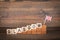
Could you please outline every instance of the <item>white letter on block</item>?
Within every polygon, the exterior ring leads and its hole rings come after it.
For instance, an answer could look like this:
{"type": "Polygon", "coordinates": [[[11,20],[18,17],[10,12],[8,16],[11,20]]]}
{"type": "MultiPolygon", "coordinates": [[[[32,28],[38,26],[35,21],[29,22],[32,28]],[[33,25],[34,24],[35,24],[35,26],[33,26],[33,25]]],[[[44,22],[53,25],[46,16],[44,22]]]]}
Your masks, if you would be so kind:
{"type": "Polygon", "coordinates": [[[12,29],[7,29],[7,34],[12,34],[12,29]]]}
{"type": "Polygon", "coordinates": [[[28,29],[26,30],[31,30],[31,26],[29,25],[28,24],[26,28],[28,29]]]}
{"type": "Polygon", "coordinates": [[[12,29],[12,34],[17,34],[17,30],[16,29],[12,29]]]}
{"type": "Polygon", "coordinates": [[[37,28],[42,28],[42,23],[37,23],[36,26],[37,24],[37,28]]]}
{"type": "Polygon", "coordinates": [[[27,29],[26,27],[22,27],[22,31],[24,32],[28,30],[27,29]]]}
{"type": "Polygon", "coordinates": [[[22,32],[22,28],[17,28],[17,33],[21,33],[22,32]]]}
{"type": "Polygon", "coordinates": [[[31,24],[31,29],[36,29],[37,25],[35,24],[31,24]]]}

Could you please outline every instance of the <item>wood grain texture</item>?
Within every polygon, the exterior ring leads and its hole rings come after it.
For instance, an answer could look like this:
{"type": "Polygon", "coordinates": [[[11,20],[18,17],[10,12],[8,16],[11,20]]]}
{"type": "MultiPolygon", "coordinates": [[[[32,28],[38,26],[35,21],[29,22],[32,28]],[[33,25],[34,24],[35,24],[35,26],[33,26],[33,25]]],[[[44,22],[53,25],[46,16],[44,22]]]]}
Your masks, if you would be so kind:
{"type": "Polygon", "coordinates": [[[31,25],[31,24],[39,22],[43,23],[44,19],[46,14],[52,16],[53,17],[51,22],[47,22],[46,25],[49,27],[60,27],[60,2],[53,2],[55,1],[51,2],[52,1],[44,2],[38,2],[26,1],[28,2],[24,1],[22,2],[0,2],[0,27],[18,27],[19,26],[20,27],[25,26],[29,24],[31,25]],[[42,10],[41,11],[41,9],[42,9],[42,10]]]}

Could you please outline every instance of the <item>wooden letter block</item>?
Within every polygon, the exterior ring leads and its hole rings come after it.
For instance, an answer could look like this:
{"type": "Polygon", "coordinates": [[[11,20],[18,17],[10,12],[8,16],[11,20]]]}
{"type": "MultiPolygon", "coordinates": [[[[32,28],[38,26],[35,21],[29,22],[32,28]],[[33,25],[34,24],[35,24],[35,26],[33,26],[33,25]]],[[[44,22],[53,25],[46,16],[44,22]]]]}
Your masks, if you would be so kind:
{"type": "Polygon", "coordinates": [[[27,28],[28,27],[22,27],[22,32],[23,30],[22,34],[26,34],[27,28]]]}
{"type": "Polygon", "coordinates": [[[7,34],[17,34],[17,30],[15,29],[7,29],[7,34]]]}
{"type": "Polygon", "coordinates": [[[6,30],[8,35],[11,34],[12,34],[12,29],[8,29],[6,30]]]}
{"type": "Polygon", "coordinates": [[[43,25],[42,28],[42,34],[46,34],[46,25],[43,25]]]}
{"type": "Polygon", "coordinates": [[[17,34],[17,30],[16,29],[12,29],[12,34],[17,34]]]}
{"type": "Polygon", "coordinates": [[[32,32],[33,31],[29,30],[28,29],[27,34],[32,34],[32,32]]]}
{"type": "Polygon", "coordinates": [[[31,32],[32,30],[32,34],[37,34],[36,29],[32,29],[31,32]]]}
{"type": "Polygon", "coordinates": [[[42,34],[42,28],[36,28],[37,34],[42,34]]]}
{"type": "Polygon", "coordinates": [[[21,28],[17,28],[17,34],[21,34],[22,33],[22,29],[21,28]]]}
{"type": "Polygon", "coordinates": [[[23,32],[20,34],[27,34],[27,32],[23,32]]]}

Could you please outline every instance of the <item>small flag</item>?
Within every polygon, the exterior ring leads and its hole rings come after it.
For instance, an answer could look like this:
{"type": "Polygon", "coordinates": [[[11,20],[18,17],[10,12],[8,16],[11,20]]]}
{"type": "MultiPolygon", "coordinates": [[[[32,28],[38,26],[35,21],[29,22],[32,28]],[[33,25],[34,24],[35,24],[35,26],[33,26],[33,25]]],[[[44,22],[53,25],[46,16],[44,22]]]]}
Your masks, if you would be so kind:
{"type": "Polygon", "coordinates": [[[51,21],[52,17],[53,16],[47,16],[47,14],[45,20],[50,21],[51,21]]]}

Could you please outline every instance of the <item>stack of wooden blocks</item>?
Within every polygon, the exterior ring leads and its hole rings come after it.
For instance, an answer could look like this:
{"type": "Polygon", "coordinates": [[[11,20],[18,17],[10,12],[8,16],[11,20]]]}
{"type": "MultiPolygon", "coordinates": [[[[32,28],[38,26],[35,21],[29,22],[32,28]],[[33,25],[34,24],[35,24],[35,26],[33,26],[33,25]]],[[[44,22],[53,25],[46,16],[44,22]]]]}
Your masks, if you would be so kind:
{"type": "Polygon", "coordinates": [[[42,28],[38,28],[26,31],[27,32],[23,32],[20,34],[46,34],[46,25],[43,25],[42,28]]]}

